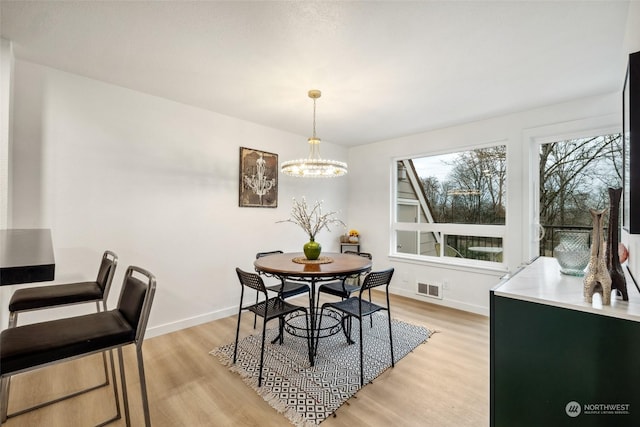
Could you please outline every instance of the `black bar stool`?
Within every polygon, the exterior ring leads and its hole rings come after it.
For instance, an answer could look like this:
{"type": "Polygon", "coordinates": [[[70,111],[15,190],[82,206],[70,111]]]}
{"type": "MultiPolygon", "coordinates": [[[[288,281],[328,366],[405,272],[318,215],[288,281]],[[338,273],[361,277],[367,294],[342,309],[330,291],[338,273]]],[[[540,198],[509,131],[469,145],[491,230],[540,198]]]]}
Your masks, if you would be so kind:
{"type": "Polygon", "coordinates": [[[117,348],[118,352],[126,425],[130,426],[130,419],[122,347],[135,343],[142,401],[146,427],[151,426],[142,353],[142,344],[156,287],[156,279],[152,274],[142,268],[131,266],[126,271],[122,289],[116,309],[79,316],[14,327],[4,330],[0,335],[0,419],[2,423],[7,419],[58,401],[67,397],[33,407],[8,415],[9,381],[12,375],[101,352],[109,351],[111,361],[112,379],[116,409],[116,415],[101,426],[121,417],[113,355],[110,350],[117,348]]]}
{"type": "Polygon", "coordinates": [[[103,253],[96,281],[53,285],[18,289],[13,294],[9,304],[9,328],[15,327],[17,323],[18,313],[23,312],[46,309],[59,306],[95,302],[97,311],[101,310],[99,302],[102,302],[102,310],[107,310],[107,300],[118,260],[117,254],[108,250],[103,253]]]}

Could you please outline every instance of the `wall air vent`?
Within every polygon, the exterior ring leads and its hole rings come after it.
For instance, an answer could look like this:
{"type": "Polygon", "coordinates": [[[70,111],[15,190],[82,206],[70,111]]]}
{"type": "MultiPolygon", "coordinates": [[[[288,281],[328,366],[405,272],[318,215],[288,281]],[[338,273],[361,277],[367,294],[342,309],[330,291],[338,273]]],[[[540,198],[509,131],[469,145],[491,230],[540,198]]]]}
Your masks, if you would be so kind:
{"type": "Polygon", "coordinates": [[[418,282],[418,289],[417,294],[426,296],[438,299],[442,299],[442,285],[439,283],[424,283],[418,282]]]}

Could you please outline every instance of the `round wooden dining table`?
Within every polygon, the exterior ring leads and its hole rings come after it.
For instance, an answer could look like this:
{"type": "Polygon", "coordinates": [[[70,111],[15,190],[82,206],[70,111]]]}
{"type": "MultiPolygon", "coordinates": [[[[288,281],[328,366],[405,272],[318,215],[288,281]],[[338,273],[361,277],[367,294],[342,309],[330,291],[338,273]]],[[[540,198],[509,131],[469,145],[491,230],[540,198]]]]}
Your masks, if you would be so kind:
{"type": "MultiPolygon", "coordinates": [[[[284,253],[270,255],[258,258],[254,262],[254,266],[257,271],[286,280],[295,280],[308,282],[311,288],[309,300],[310,304],[309,310],[310,324],[310,346],[314,349],[316,326],[316,314],[315,305],[316,283],[338,280],[342,280],[350,276],[370,271],[372,267],[372,260],[355,254],[337,253],[323,253],[319,259],[315,261],[306,260],[303,253],[284,253]]],[[[313,365],[313,359],[311,355],[311,362],[313,365]]]]}

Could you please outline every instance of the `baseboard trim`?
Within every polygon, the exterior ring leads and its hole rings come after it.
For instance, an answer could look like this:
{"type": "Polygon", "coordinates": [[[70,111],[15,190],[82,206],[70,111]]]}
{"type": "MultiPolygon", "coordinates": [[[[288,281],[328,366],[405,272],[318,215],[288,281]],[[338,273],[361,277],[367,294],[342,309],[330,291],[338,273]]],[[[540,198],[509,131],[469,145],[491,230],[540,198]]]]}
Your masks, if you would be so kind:
{"type": "Polygon", "coordinates": [[[228,308],[183,319],[173,322],[151,327],[146,330],[145,338],[151,338],[191,327],[237,314],[237,306],[228,308]]]}
{"type": "Polygon", "coordinates": [[[436,299],[422,296],[410,291],[398,288],[390,287],[389,289],[390,293],[413,299],[430,303],[473,313],[489,317],[489,308],[477,305],[469,304],[464,302],[453,300],[449,300],[445,298],[441,299],[436,299]]]}

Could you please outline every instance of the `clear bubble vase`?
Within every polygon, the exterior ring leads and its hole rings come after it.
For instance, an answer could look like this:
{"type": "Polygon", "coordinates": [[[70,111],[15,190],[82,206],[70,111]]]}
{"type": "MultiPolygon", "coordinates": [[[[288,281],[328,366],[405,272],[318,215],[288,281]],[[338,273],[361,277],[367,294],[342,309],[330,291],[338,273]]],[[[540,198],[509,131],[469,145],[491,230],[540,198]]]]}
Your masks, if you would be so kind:
{"type": "Polygon", "coordinates": [[[554,249],[554,256],[559,264],[561,273],[574,276],[584,276],[586,268],[589,262],[590,254],[589,239],[590,235],[588,231],[568,230],[561,230],[556,232],[556,239],[559,243],[554,249]]]}

